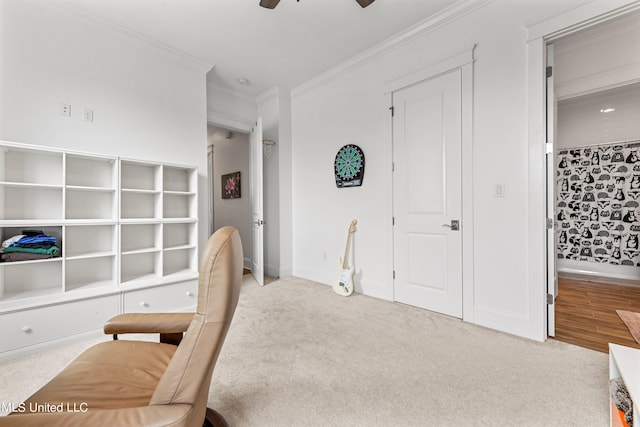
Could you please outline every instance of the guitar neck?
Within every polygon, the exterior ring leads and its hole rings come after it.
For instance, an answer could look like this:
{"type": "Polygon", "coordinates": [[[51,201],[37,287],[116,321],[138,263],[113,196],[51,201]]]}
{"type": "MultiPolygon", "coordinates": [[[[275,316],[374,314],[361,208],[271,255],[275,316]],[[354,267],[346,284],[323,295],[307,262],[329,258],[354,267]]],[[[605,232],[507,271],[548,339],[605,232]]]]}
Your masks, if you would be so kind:
{"type": "Polygon", "coordinates": [[[344,269],[348,269],[349,267],[348,262],[348,258],[351,242],[351,232],[349,232],[344,255],[342,268],[344,269]]]}

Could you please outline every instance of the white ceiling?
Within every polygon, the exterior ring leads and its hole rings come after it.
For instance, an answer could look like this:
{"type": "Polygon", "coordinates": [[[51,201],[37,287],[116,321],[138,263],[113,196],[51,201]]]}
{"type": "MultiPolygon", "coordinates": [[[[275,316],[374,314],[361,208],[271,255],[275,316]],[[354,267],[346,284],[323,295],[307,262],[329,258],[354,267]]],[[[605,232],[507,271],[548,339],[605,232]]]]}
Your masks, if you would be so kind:
{"type": "Polygon", "coordinates": [[[259,0],[58,0],[63,4],[106,22],[133,32],[177,50],[215,68],[207,75],[210,82],[254,97],[276,85],[285,88],[293,88],[369,48],[453,5],[458,0],[378,0],[364,10],[353,0],[281,0],[276,9],[269,10],[259,6],[259,0]],[[248,79],[251,85],[241,87],[236,80],[241,77],[248,79]]]}

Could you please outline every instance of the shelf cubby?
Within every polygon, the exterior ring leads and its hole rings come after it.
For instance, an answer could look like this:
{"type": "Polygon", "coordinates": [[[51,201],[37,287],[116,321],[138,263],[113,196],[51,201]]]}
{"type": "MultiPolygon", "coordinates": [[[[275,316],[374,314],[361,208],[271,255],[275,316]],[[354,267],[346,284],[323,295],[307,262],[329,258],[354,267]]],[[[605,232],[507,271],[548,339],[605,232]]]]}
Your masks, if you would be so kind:
{"type": "Polygon", "coordinates": [[[0,147],[0,182],[42,185],[51,186],[62,186],[63,182],[63,155],[62,153],[43,150],[10,146],[0,147]]]}
{"type": "Polygon", "coordinates": [[[61,293],[63,291],[62,276],[62,258],[58,257],[44,260],[32,261],[10,262],[0,263],[0,301],[14,301],[20,299],[36,297],[61,293]]]}
{"type": "Polygon", "coordinates": [[[62,186],[34,185],[19,185],[9,184],[7,185],[0,185],[2,188],[2,204],[0,208],[0,220],[9,221],[56,220],[62,219],[62,186]]]}
{"type": "Polygon", "coordinates": [[[123,190],[136,190],[159,191],[162,189],[160,184],[161,180],[161,165],[143,162],[125,160],[121,160],[121,176],[120,185],[123,190]]]}
{"type": "Polygon", "coordinates": [[[115,221],[116,216],[116,212],[115,208],[116,204],[115,190],[111,189],[103,189],[92,187],[66,187],[65,215],[66,219],[99,220],[111,220],[115,221]]]}
{"type": "Polygon", "coordinates": [[[165,165],[163,169],[163,189],[168,192],[191,193],[195,193],[195,169],[181,167],[169,166],[165,165]]]}
{"type": "Polygon", "coordinates": [[[191,272],[198,269],[195,265],[195,248],[186,248],[177,248],[172,250],[168,250],[163,253],[163,276],[167,276],[184,273],[191,272]]]}
{"type": "MultiPolygon", "coordinates": [[[[32,226],[26,225],[21,227],[0,227],[0,243],[12,237],[17,236],[23,234],[23,230],[39,230],[48,236],[56,238],[56,245],[62,252],[63,248],[63,226],[32,226]]],[[[19,263],[24,261],[18,261],[19,263]]],[[[3,263],[6,264],[11,264],[9,263],[3,263]]]]}
{"type": "Polygon", "coordinates": [[[136,253],[149,252],[156,252],[161,250],[161,224],[122,224],[120,228],[121,232],[121,251],[124,255],[136,253]]]}
{"type": "Polygon", "coordinates": [[[117,186],[117,174],[116,169],[117,165],[116,158],[109,158],[70,154],[66,155],[66,168],[65,181],[67,186],[98,189],[115,191],[117,186]]]}
{"type": "Polygon", "coordinates": [[[79,259],[110,256],[115,255],[117,245],[116,224],[110,225],[69,225],[65,227],[65,255],[67,259],[79,259]]]}
{"type": "Polygon", "coordinates": [[[163,216],[165,219],[178,218],[192,218],[196,216],[194,211],[195,209],[194,203],[195,199],[195,195],[188,195],[165,192],[163,196],[163,216]]]}
{"type": "Polygon", "coordinates": [[[160,213],[161,193],[157,191],[137,190],[122,190],[121,195],[121,219],[125,220],[130,219],[155,219],[160,218],[160,213]]]}
{"type": "Polygon", "coordinates": [[[84,258],[67,259],[65,265],[65,290],[68,291],[106,287],[115,287],[117,283],[115,254],[84,258]]]}
{"type": "Polygon", "coordinates": [[[121,275],[120,279],[121,283],[125,283],[138,280],[139,281],[143,280],[156,279],[161,276],[160,266],[161,258],[160,260],[161,254],[159,251],[155,252],[146,252],[122,254],[121,265],[121,275]]]}
{"type": "Polygon", "coordinates": [[[196,241],[197,239],[195,223],[165,223],[163,226],[163,247],[165,251],[187,247],[191,248],[196,246],[196,241]]]}

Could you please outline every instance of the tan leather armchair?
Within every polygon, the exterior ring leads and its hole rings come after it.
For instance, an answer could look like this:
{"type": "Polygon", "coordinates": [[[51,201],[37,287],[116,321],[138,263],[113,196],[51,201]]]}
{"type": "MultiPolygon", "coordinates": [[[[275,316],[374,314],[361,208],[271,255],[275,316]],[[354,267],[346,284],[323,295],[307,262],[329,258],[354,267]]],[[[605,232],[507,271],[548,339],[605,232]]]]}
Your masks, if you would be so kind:
{"type": "Polygon", "coordinates": [[[178,346],[163,342],[115,340],[98,344],[85,351],[56,376],[9,415],[0,418],[0,426],[107,426],[111,427],[134,426],[203,426],[207,414],[207,425],[225,425],[224,418],[206,407],[212,373],[236,307],[242,281],[243,257],[239,232],[232,227],[224,227],[212,234],[200,263],[199,289],[196,313],[142,314],[126,314],[117,316],[106,323],[105,332],[111,334],[134,333],[160,333],[166,341],[177,341],[182,332],[186,332],[178,346]]]}

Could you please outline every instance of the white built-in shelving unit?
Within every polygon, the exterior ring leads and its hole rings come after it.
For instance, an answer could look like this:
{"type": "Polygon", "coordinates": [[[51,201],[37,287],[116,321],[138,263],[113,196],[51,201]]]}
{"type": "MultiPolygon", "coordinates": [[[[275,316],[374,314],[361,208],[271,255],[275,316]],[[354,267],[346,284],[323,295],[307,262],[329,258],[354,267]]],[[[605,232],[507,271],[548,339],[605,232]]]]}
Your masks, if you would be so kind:
{"type": "Polygon", "coordinates": [[[9,328],[8,337],[0,345],[0,357],[8,352],[100,328],[107,318],[120,312],[180,310],[194,306],[197,287],[197,168],[65,151],[0,141],[0,241],[18,234],[24,229],[37,229],[57,238],[62,255],[51,259],[0,263],[0,321],[9,328]]]}
{"type": "Polygon", "coordinates": [[[197,269],[197,175],[195,169],[127,160],[121,160],[121,206],[120,217],[121,265],[120,278],[123,288],[128,289],[143,287],[150,281],[154,283],[173,282],[193,278],[193,274],[197,269]]]}
{"type": "MultiPolygon", "coordinates": [[[[632,348],[620,345],[609,343],[609,379],[622,379],[628,392],[632,402],[634,420],[637,422],[640,407],[638,403],[640,402],[640,349],[632,348]]],[[[621,421],[617,420],[618,414],[615,413],[612,405],[610,416],[610,426],[619,425],[621,421]]]]}

